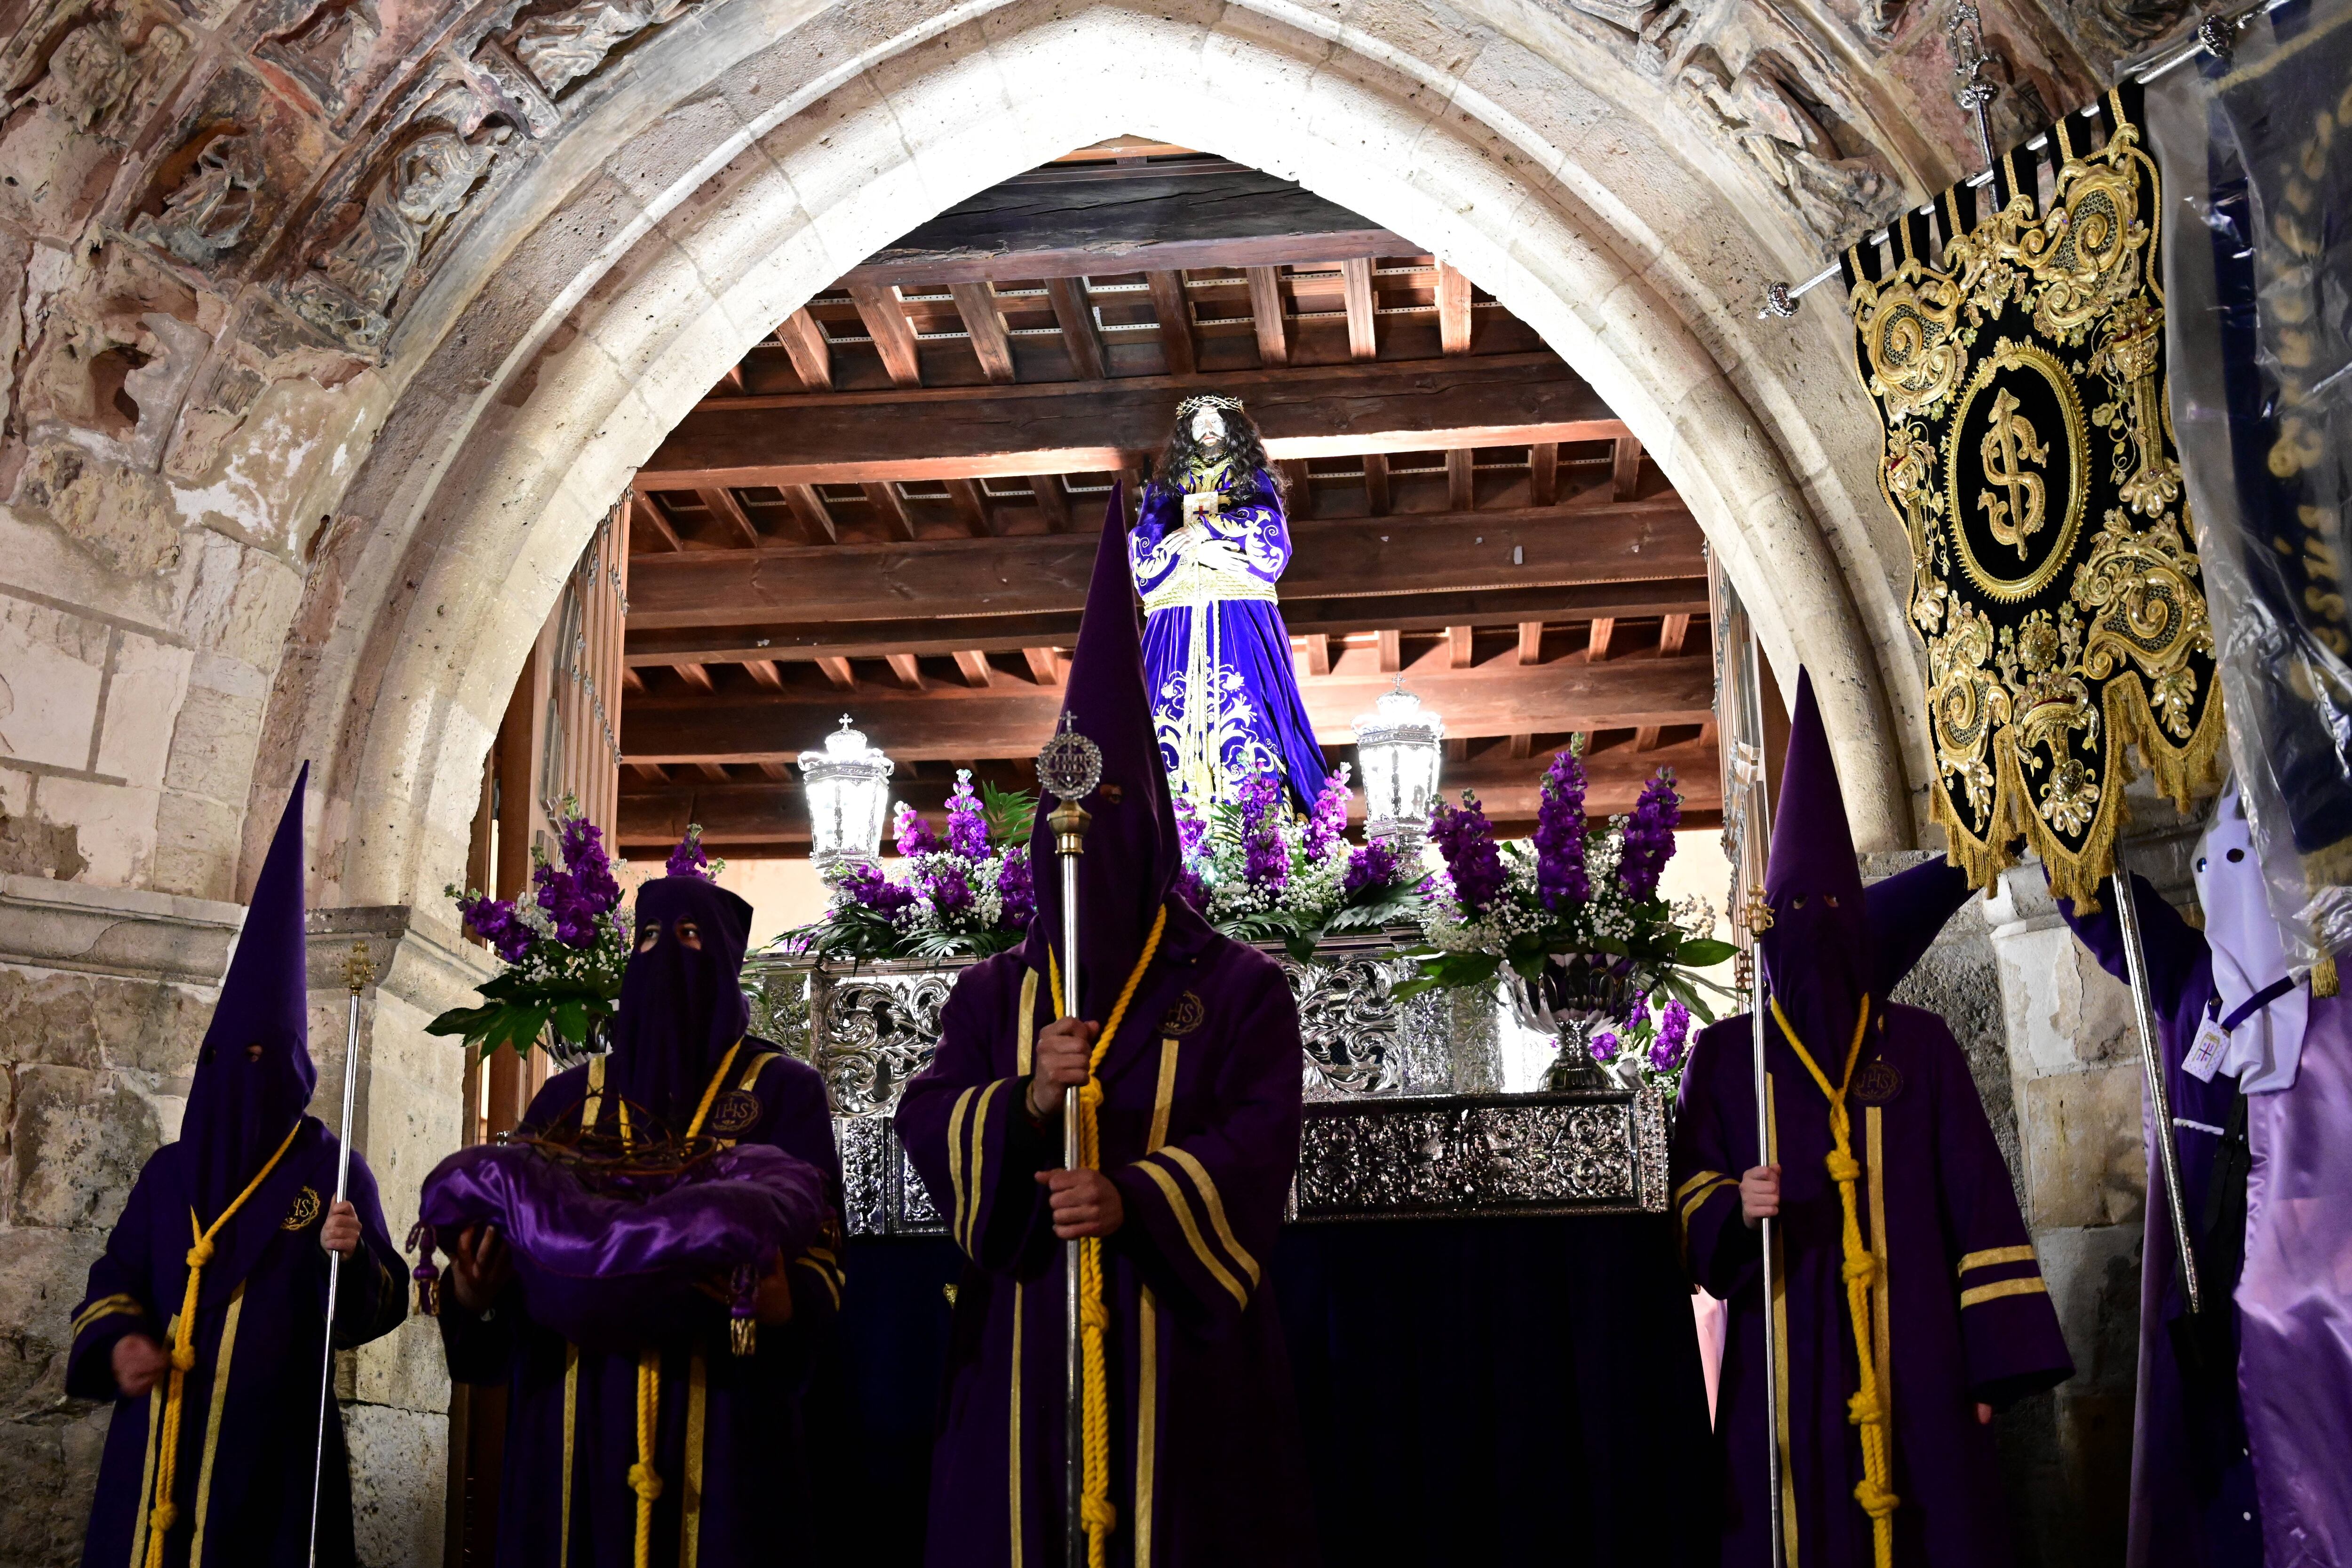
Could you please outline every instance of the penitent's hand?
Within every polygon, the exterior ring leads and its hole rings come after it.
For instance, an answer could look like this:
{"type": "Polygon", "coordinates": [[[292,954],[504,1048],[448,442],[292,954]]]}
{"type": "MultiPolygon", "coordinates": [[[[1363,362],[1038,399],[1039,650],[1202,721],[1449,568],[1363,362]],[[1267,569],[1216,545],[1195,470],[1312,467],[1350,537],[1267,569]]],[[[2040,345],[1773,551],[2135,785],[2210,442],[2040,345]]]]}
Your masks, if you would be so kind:
{"type": "Polygon", "coordinates": [[[148,1394],[169,1369],[169,1354],[158,1342],[146,1334],[133,1332],[118,1339],[111,1352],[111,1365],[121,1396],[134,1399],[148,1394]]]}
{"type": "Polygon", "coordinates": [[[1065,1241],[1083,1237],[1108,1237],[1118,1229],[1124,1220],[1123,1201],[1116,1185],[1101,1172],[1088,1169],[1038,1172],[1035,1180],[1047,1189],[1055,1236],[1065,1241]]]}
{"type": "Polygon", "coordinates": [[[470,1226],[461,1232],[452,1251],[448,1282],[457,1300],[466,1310],[478,1314],[494,1303],[512,1276],[511,1260],[495,1226],[470,1226]]]}
{"type": "Polygon", "coordinates": [[[1034,1119],[1045,1121],[1060,1112],[1066,1089],[1084,1084],[1089,1075],[1093,1042],[1099,1034],[1099,1025],[1064,1018],[1048,1026],[1035,1039],[1033,1073],[1027,1091],[1029,1111],[1034,1119]]]}
{"type": "Polygon", "coordinates": [[[362,1231],[354,1206],[349,1200],[333,1203],[321,1229],[320,1237],[321,1247],[330,1252],[339,1254],[347,1260],[357,1251],[362,1231]]]}
{"type": "Polygon", "coordinates": [[[1756,1228],[1762,1219],[1778,1216],[1780,1209],[1780,1168],[1774,1164],[1753,1168],[1744,1173],[1739,1183],[1743,1221],[1749,1228],[1756,1228]]]}
{"type": "Polygon", "coordinates": [[[758,1281],[754,1308],[755,1320],[761,1327],[773,1327],[789,1323],[793,1316],[794,1302],[787,1262],[780,1251],[773,1262],[758,1281]]]}

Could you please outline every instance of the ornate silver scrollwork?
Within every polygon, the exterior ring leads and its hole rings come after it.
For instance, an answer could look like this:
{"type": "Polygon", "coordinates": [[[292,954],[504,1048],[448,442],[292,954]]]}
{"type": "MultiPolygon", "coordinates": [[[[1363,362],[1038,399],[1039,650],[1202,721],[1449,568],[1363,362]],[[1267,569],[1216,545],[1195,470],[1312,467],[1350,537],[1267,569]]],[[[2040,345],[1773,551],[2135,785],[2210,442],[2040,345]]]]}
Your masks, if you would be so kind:
{"type": "Polygon", "coordinates": [[[1644,1090],[1649,1107],[1634,1093],[1602,1092],[1528,1096],[1479,1096],[1318,1104],[1307,1109],[1290,1217],[1305,1222],[1480,1215],[1662,1212],[1664,1207],[1663,1115],[1654,1094],[1644,1090]]]}
{"type": "Polygon", "coordinates": [[[814,1064],[824,1079],[837,1114],[888,1116],[906,1082],[928,1065],[937,1047],[942,1009],[961,964],[894,973],[875,972],[820,976],[812,1005],[814,1021],[814,1064]]]}

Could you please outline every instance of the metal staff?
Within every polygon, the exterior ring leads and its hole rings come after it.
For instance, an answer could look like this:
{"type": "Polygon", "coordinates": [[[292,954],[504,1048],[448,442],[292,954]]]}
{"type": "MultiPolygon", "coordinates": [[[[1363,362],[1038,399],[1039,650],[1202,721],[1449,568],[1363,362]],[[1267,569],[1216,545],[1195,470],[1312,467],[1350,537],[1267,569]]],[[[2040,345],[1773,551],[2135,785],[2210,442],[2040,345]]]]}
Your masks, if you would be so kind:
{"type": "MultiPolygon", "coordinates": [[[[355,942],[345,966],[349,996],[337,1176],[328,1216],[345,1200],[352,1153],[352,1125],[354,1112],[356,1046],[360,1024],[360,999],[373,974],[364,941],[355,942]]],[[[334,1351],[332,1337],[342,1256],[331,1250],[313,1479],[308,1557],[310,1568],[316,1568],[320,1487],[334,1351]]]]}
{"type": "Polygon", "coordinates": [[[2187,1221],[2168,1084],[2159,1045],[2147,961],[2135,890],[2118,843],[2114,855],[2112,879],[2153,1121],[2157,1128],[2156,1146],[2184,1296],[2192,1317],[2201,1311],[2200,1282],[2187,1221]]]}
{"type": "MultiPolygon", "coordinates": [[[[1055,833],[1061,876],[1063,1017],[1079,1018],[1080,937],[1078,869],[1091,816],[1079,802],[1099,784],[1102,766],[1100,749],[1073,728],[1073,716],[1065,710],[1061,731],[1050,740],[1037,761],[1041,784],[1060,802],[1046,820],[1055,833]]],[[[1069,1568],[1083,1568],[1087,1559],[1083,1518],[1084,1465],[1081,1264],[1082,1239],[1064,1242],[1066,1285],[1066,1561],[1069,1568]]],[[[1080,1087],[1066,1089],[1064,1109],[1064,1168],[1076,1169],[1080,1164],[1080,1087]]]]}
{"type": "MultiPolygon", "coordinates": [[[[1742,613],[1740,726],[1752,740],[1743,739],[1738,749],[1746,785],[1741,819],[1741,858],[1749,863],[1750,1007],[1759,1165],[1770,1163],[1771,1129],[1768,1099],[1766,1008],[1759,936],[1771,922],[1761,888],[1770,838],[1770,809],[1764,760],[1765,730],[1760,694],[1760,668],[1756,637],[1742,613]]],[[[1777,1219],[1769,1216],[1759,1220],[1769,1528],[1769,1563],[1777,1568],[1783,1562],[1784,1542],[1780,1364],[1782,1355],[1773,1309],[1779,1270],[1776,1265],[1777,1219]]]]}

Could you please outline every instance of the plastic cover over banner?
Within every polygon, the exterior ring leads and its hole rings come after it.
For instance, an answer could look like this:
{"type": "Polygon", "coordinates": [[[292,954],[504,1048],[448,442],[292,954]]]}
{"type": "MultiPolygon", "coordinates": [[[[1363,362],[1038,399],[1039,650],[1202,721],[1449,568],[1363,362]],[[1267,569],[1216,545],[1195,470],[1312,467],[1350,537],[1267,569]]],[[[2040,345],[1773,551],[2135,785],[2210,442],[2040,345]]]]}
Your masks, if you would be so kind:
{"type": "Polygon", "coordinates": [[[2181,456],[2231,721],[2230,747],[2290,957],[2307,965],[2352,947],[2352,626],[2347,604],[2352,514],[2352,4],[2289,6],[2247,25],[2227,66],[2206,56],[2149,89],[2148,111],[2166,175],[2172,423],[2181,456]]]}

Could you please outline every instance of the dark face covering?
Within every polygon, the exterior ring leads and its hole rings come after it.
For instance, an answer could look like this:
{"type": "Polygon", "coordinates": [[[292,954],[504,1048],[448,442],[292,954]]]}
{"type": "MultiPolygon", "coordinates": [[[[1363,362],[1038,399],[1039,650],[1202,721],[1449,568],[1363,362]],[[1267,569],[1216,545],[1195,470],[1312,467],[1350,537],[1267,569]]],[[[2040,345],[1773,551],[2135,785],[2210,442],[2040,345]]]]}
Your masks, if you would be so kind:
{"type": "Polygon", "coordinates": [[[1810,678],[1801,674],[1764,889],[1773,919],[1759,941],[1769,988],[1810,1054],[1834,1082],[1843,1069],[1860,1004],[1874,979],[1865,900],[1840,789],[1810,678]]]}
{"type": "Polygon", "coordinates": [[[698,878],[663,878],[643,884],[635,901],[635,947],[623,977],[610,1085],[631,1107],[658,1119],[674,1137],[683,1137],[720,1061],[746,1032],[750,1013],[739,982],[749,937],[751,907],[739,897],[698,878]]]}
{"type": "MultiPolygon", "coordinates": [[[[1064,702],[1077,732],[1092,740],[1103,753],[1102,785],[1085,803],[1093,819],[1079,862],[1083,1016],[1099,1022],[1108,1015],[1145,946],[1158,910],[1166,905],[1170,914],[1159,952],[1171,958],[1195,950],[1211,933],[1188,903],[1170,897],[1181,857],[1174,813],[1147,696],[1119,490],[1113,486],[1064,702]]],[[[1027,967],[1045,973],[1049,948],[1057,953],[1062,944],[1061,871],[1048,816],[1058,802],[1049,794],[1041,800],[1031,846],[1038,907],[1023,955],[1027,967]]]]}
{"type": "Polygon", "coordinates": [[[209,1226],[261,1171],[301,1118],[316,1087],[316,1072],[308,1049],[303,831],[307,764],[300,772],[264,862],[194,1074],[180,1136],[191,1153],[190,1167],[199,1217],[209,1226]]]}

